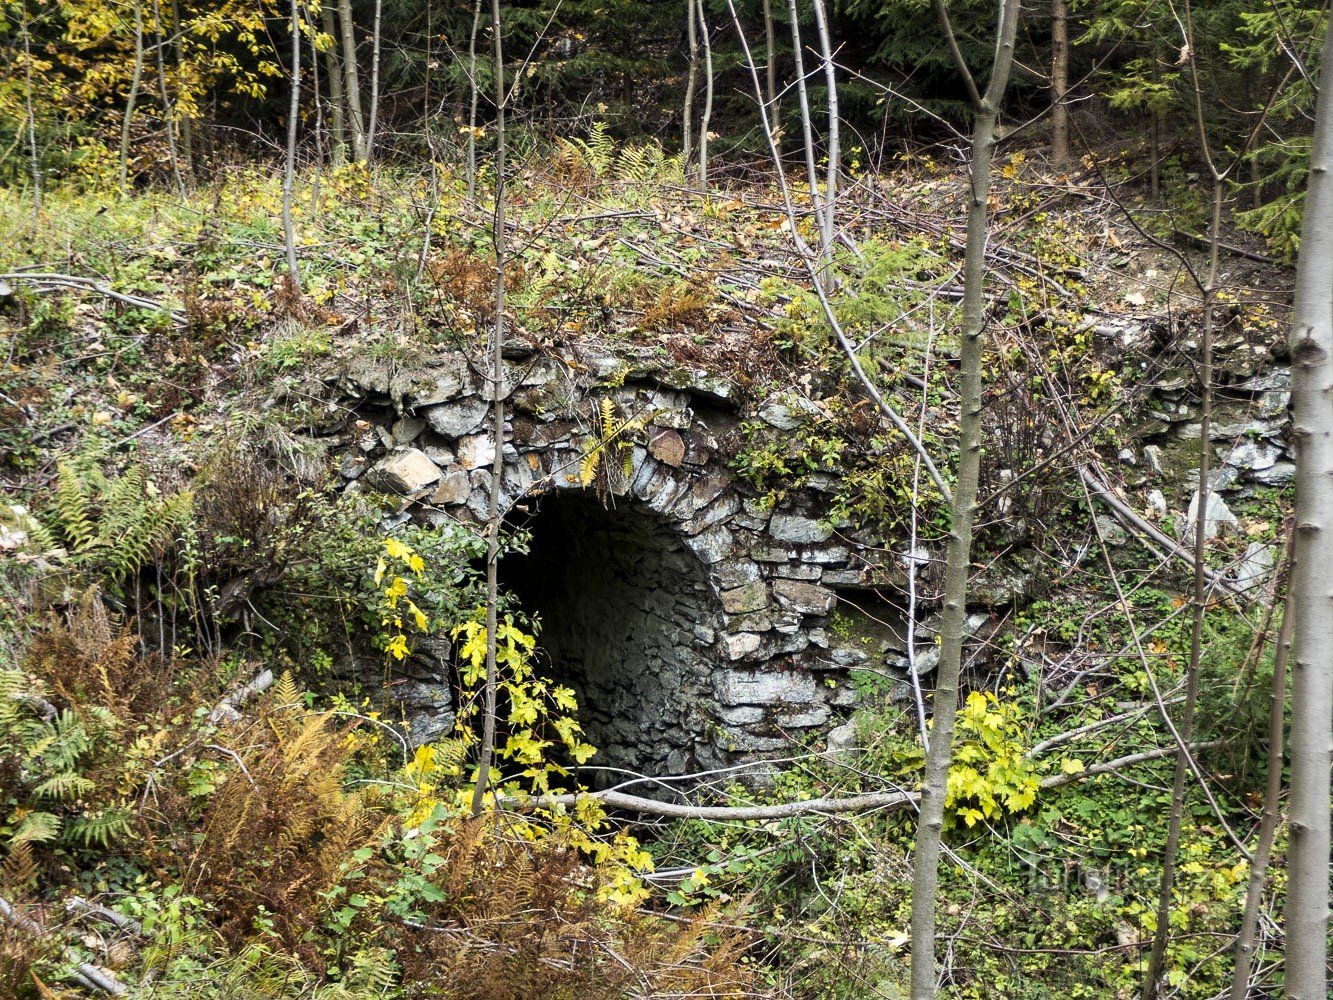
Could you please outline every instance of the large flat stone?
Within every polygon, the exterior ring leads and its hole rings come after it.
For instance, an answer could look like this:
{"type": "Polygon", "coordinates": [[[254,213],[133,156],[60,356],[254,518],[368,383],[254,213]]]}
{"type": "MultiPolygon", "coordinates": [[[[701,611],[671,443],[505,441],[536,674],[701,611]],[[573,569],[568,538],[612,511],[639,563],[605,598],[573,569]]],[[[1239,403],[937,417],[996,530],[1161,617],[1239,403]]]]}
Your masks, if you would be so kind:
{"type": "Polygon", "coordinates": [[[431,498],[431,503],[437,506],[447,506],[465,502],[471,491],[471,484],[467,473],[459,468],[444,475],[431,498]]]}
{"type": "Polygon", "coordinates": [[[742,614],[761,610],[767,607],[769,599],[766,585],[760,580],[729,590],[723,591],[720,597],[723,610],[729,614],[742,614]]]}
{"type": "Polygon", "coordinates": [[[773,591],[779,602],[795,611],[805,614],[825,615],[832,611],[837,602],[837,596],[833,591],[818,585],[798,580],[780,578],[774,582],[773,591]]]}
{"type": "Polygon", "coordinates": [[[832,526],[811,518],[795,515],[776,513],[771,518],[768,529],[770,535],[777,541],[795,544],[811,544],[826,541],[833,533],[832,526]]]}
{"type": "Polygon", "coordinates": [[[482,424],[489,409],[489,404],[480,398],[471,397],[430,407],[424,411],[424,415],[431,428],[438,433],[448,438],[458,438],[477,430],[482,424]]]}
{"type": "Polygon", "coordinates": [[[459,462],[466,469],[471,470],[489,466],[493,463],[495,455],[493,443],[488,435],[476,435],[459,439],[457,449],[459,462]]]}
{"type": "Polygon", "coordinates": [[[409,494],[426,488],[439,481],[443,473],[422,451],[415,449],[407,449],[387,455],[369,471],[366,477],[373,487],[398,493],[409,494]]]}
{"type": "Polygon", "coordinates": [[[763,705],[783,703],[806,704],[816,701],[818,689],[814,677],[806,673],[793,671],[773,672],[743,668],[716,672],[714,676],[714,694],[722,705],[763,705]]]}

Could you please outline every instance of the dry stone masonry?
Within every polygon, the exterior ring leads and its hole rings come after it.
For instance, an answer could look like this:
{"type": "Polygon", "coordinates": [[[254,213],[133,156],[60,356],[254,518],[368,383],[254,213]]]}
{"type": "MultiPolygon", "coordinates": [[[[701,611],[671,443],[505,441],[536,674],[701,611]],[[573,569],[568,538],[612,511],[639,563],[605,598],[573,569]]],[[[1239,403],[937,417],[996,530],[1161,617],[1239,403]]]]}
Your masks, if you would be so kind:
{"type": "MultiPolygon", "coordinates": [[[[531,552],[504,562],[505,583],[543,620],[542,644],[555,675],[577,687],[585,723],[603,765],[668,774],[734,762],[815,740],[853,700],[846,670],[867,658],[863,642],[833,638],[829,626],[842,588],[866,585],[877,571],[830,525],[821,484],[790,494],[771,511],[730,470],[739,423],[735,388],[709,372],[671,370],[649,360],[572,352],[565,356],[522,353],[509,358],[501,504],[511,524],[532,531],[531,552]],[[642,426],[624,440],[609,436],[598,420],[603,399],[612,400],[616,421],[635,420],[642,426]],[[584,460],[602,445],[594,482],[584,486],[584,460]]],[[[328,415],[354,414],[340,468],[349,485],[403,495],[405,514],[430,524],[484,522],[494,452],[488,426],[491,393],[478,358],[449,352],[407,369],[369,359],[353,364],[342,376],[328,415]]],[[[418,738],[444,729],[448,694],[419,677],[409,685],[419,710],[418,738]]],[[[799,403],[771,401],[757,412],[776,432],[791,431],[809,416],[799,403]]]]}

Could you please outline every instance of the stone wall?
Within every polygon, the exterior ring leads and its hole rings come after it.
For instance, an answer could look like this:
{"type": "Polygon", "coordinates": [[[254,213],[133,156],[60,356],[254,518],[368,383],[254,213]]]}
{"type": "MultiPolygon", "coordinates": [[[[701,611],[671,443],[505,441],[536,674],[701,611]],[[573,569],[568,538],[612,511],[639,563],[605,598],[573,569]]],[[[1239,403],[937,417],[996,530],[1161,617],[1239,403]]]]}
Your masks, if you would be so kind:
{"type": "MultiPolygon", "coordinates": [[[[792,492],[773,510],[766,509],[731,471],[739,421],[734,386],[708,372],[667,369],[646,358],[567,353],[510,357],[504,392],[509,405],[500,502],[514,524],[532,522],[535,553],[504,568],[508,583],[543,612],[551,668],[582,690],[584,714],[607,763],[667,774],[714,766],[812,741],[853,700],[846,669],[868,658],[855,642],[830,638],[829,619],[838,604],[837,587],[865,585],[879,571],[827,522],[826,484],[792,492]],[[586,488],[579,479],[583,457],[607,439],[596,418],[603,399],[611,399],[617,420],[638,419],[643,429],[604,448],[595,481],[586,488]],[[523,580],[524,563],[539,570],[540,580],[523,580]]],[[[367,359],[348,367],[327,415],[352,412],[340,465],[350,488],[391,491],[405,497],[404,514],[428,523],[458,522],[479,525],[485,516],[493,451],[487,426],[490,394],[476,357],[451,352],[407,369],[367,359]]],[[[803,418],[800,409],[773,402],[758,411],[778,434],[792,430],[803,418]]]]}

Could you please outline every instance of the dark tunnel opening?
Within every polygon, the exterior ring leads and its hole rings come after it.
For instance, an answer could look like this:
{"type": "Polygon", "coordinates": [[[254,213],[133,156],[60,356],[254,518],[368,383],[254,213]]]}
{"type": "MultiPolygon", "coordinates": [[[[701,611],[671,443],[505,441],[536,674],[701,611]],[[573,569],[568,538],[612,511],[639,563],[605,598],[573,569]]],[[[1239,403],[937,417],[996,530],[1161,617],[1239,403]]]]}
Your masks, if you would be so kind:
{"type": "MultiPolygon", "coordinates": [[[[711,647],[717,616],[703,566],[661,516],[633,502],[607,510],[592,493],[559,492],[542,497],[524,525],[532,532],[529,554],[506,557],[501,564],[501,581],[542,624],[539,640],[545,673],[578,693],[580,721],[590,743],[598,749],[589,767],[622,768],[654,776],[683,773],[693,766],[695,745],[707,739],[712,716],[711,647]]],[[[589,783],[604,786],[624,779],[625,775],[591,771],[589,783]]]]}

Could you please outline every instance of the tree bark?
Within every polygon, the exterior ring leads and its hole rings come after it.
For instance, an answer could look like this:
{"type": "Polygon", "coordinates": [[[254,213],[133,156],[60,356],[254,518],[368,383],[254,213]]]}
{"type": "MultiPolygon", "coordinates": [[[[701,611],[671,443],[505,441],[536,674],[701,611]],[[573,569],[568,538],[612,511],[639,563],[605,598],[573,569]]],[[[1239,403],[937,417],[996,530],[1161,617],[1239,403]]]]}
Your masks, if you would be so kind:
{"type": "Polygon", "coordinates": [[[132,122],[142,77],[144,62],[144,38],[142,8],[142,0],[136,0],[133,4],[134,30],[134,57],[131,77],[121,131],[119,153],[119,187],[123,194],[128,188],[128,164],[132,122]]]}
{"type": "MultiPolygon", "coordinates": [[[[1289,745],[1290,790],[1288,867],[1289,885],[1285,917],[1286,995],[1292,1000],[1325,1000],[1327,993],[1327,932],[1329,913],[1330,791],[1330,731],[1333,726],[1333,512],[1333,407],[1333,296],[1333,186],[1329,183],[1333,162],[1333,93],[1325,86],[1319,92],[1296,279],[1291,336],[1293,439],[1297,456],[1294,565],[1290,587],[1294,621],[1292,664],[1292,718],[1289,745]]],[[[1321,65],[1333,67],[1333,31],[1326,32],[1321,65]]]]}
{"type": "MultiPolygon", "coordinates": [[[[182,115],[179,122],[180,132],[180,148],[185,178],[189,186],[193,187],[193,155],[194,151],[193,130],[193,120],[186,115],[182,115]]],[[[173,30],[172,35],[173,57],[177,74],[177,93],[181,92],[184,64],[183,39],[183,31],[179,6],[179,0],[171,0],[173,30]]]]}
{"type": "Polygon", "coordinates": [[[282,211],[288,271],[294,289],[299,295],[301,286],[297,257],[295,226],[293,216],[293,195],[299,120],[301,65],[300,59],[301,43],[299,0],[290,0],[290,21],[292,36],[292,59],[285,168],[283,180],[282,211]]]}
{"type": "Polygon", "coordinates": [[[25,71],[25,85],[24,96],[27,137],[28,141],[31,176],[33,186],[34,216],[41,212],[42,192],[41,163],[36,140],[35,127],[35,107],[31,49],[30,24],[26,0],[23,7],[21,24],[25,71]]]}
{"type": "Polygon", "coordinates": [[[830,30],[824,0],[813,0],[814,11],[828,93],[827,104],[828,110],[827,163],[821,238],[825,270],[831,266],[835,235],[835,209],[840,173],[840,129],[836,74],[830,30]]]}
{"type": "Polygon", "coordinates": [[[342,47],[342,61],[345,77],[345,87],[350,123],[352,152],[356,162],[364,162],[367,154],[365,126],[362,114],[354,26],[350,0],[338,0],[342,47]]]}
{"type": "Polygon", "coordinates": [[[819,191],[812,120],[804,61],[803,43],[801,38],[796,0],[788,0],[788,8],[791,25],[797,87],[798,110],[801,124],[807,176],[812,208],[820,235],[821,252],[817,269],[817,279],[822,290],[828,291],[827,274],[824,259],[824,224],[825,210],[819,191]]]}
{"type": "Polygon", "coordinates": [[[1242,920],[1236,948],[1236,965],[1234,969],[1230,1000],[1246,1000],[1249,994],[1249,978],[1254,956],[1257,925],[1266,874],[1281,814],[1280,799],[1282,787],[1283,747],[1286,695],[1286,680],[1294,623],[1289,599],[1285,608],[1275,650],[1270,713],[1268,764],[1261,821],[1249,877],[1242,920]]]}
{"type": "Polygon", "coordinates": [[[686,87],[683,105],[682,134],[682,157],[686,172],[689,172],[694,151],[693,124],[693,110],[696,96],[699,67],[699,50],[697,34],[697,0],[687,0],[687,29],[689,60],[686,87]]]}
{"type": "Polygon", "coordinates": [[[960,357],[960,401],[957,477],[951,504],[951,523],[946,558],[941,649],[934,700],[934,723],[926,759],[913,870],[911,989],[912,1000],[933,1000],[936,994],[935,909],[944,810],[956,714],[966,616],[974,510],[980,470],[982,418],[981,390],[985,319],[984,285],[990,166],[998,109],[1009,79],[1020,10],[1018,0],[1002,0],[989,84],[981,94],[959,50],[944,0],[935,1],[948,46],[967,86],[974,111],[964,276],[963,323],[960,357]]]}
{"type": "Polygon", "coordinates": [[[698,188],[702,193],[708,190],[708,147],[714,96],[714,69],[709,28],[704,0],[698,0],[698,24],[704,56],[704,71],[705,95],[698,140],[699,157],[698,170],[698,188]]]}
{"type": "Polygon", "coordinates": [[[480,814],[489,782],[494,752],[497,703],[497,634],[498,570],[502,516],[499,506],[500,489],[503,470],[505,397],[503,352],[505,324],[505,275],[507,248],[505,224],[505,168],[506,146],[505,121],[506,102],[500,0],[491,0],[496,108],[495,200],[493,221],[495,314],[491,335],[492,444],[494,448],[487,516],[487,580],[486,619],[487,639],[483,729],[476,782],[471,803],[473,816],[480,814]]]}
{"type": "Polygon", "coordinates": [[[1209,266],[1202,290],[1202,318],[1199,373],[1201,403],[1197,517],[1195,525],[1190,657],[1186,673],[1186,697],[1178,730],[1181,746],[1176,760],[1166,840],[1159,886],[1157,921],[1142,990],[1143,1000],[1152,1000],[1156,995],[1169,934],[1171,900],[1184,807],[1185,784],[1189,769],[1187,746],[1192,737],[1202,659],[1202,633],[1209,591],[1206,562],[1211,444],[1213,314],[1217,289],[1221,216],[1224,193],[1223,178],[1215,175],[1213,184],[1209,266]]]}
{"type": "Polygon", "coordinates": [[[478,64],[476,46],[479,32],[482,7],[482,0],[475,1],[469,44],[469,70],[470,92],[469,127],[467,143],[467,199],[469,206],[475,207],[477,170],[476,153],[476,137],[480,88],[477,76],[478,64]]]}
{"type": "Polygon", "coordinates": [[[1067,168],[1069,161],[1069,131],[1068,108],[1065,102],[1068,85],[1069,56],[1067,0],[1051,0],[1052,90],[1051,129],[1052,144],[1051,149],[1052,164],[1058,169],[1067,168]]]}
{"type": "Polygon", "coordinates": [[[772,7],[772,0],[762,0],[762,14],[765,37],[765,95],[769,118],[777,132],[776,140],[780,145],[781,123],[776,84],[776,35],[772,7]]]}
{"type": "MultiPolygon", "coordinates": [[[[344,75],[336,42],[325,53],[325,71],[328,79],[331,126],[331,147],[332,161],[335,166],[341,166],[346,162],[347,150],[346,100],[344,90],[344,75]]],[[[326,2],[321,7],[321,31],[332,38],[337,38],[333,10],[326,2]]]]}
{"type": "Polygon", "coordinates": [[[380,68],[382,41],[382,0],[375,0],[372,31],[372,55],[369,118],[366,129],[364,159],[368,163],[373,157],[379,110],[380,68]]]}
{"type": "Polygon", "coordinates": [[[152,11],[153,15],[157,73],[164,126],[168,148],[169,164],[178,193],[183,196],[185,192],[185,185],[181,168],[175,132],[175,118],[167,84],[166,69],[166,48],[162,26],[162,14],[160,0],[153,0],[152,11]]]}

